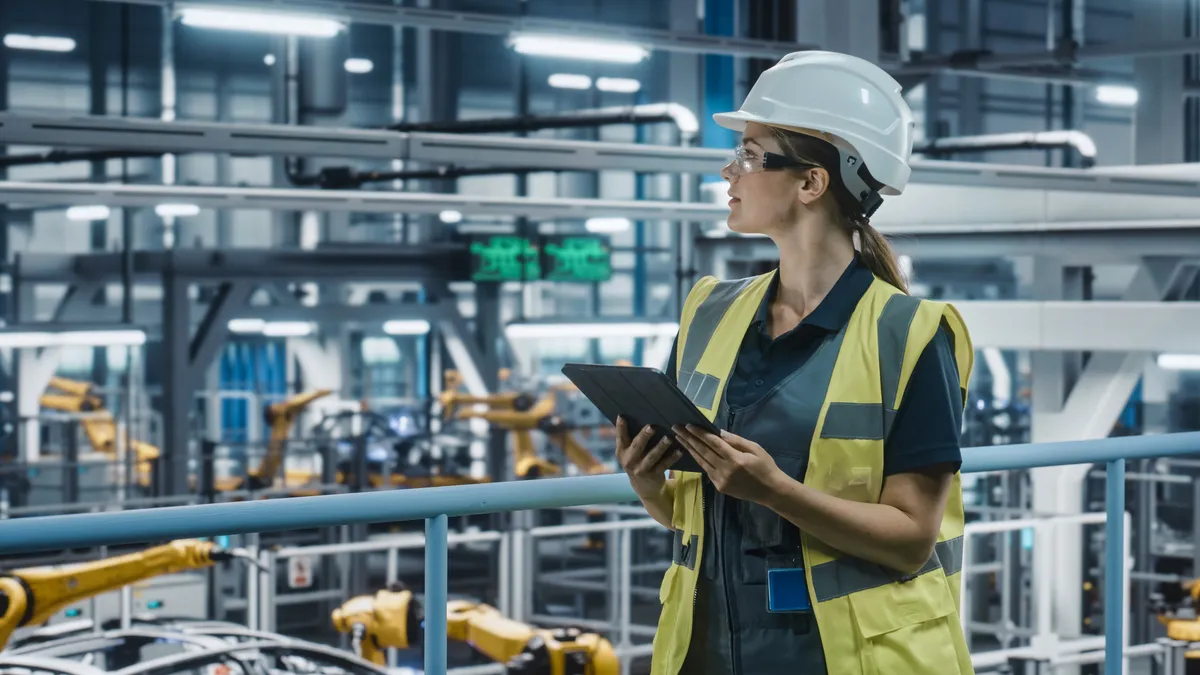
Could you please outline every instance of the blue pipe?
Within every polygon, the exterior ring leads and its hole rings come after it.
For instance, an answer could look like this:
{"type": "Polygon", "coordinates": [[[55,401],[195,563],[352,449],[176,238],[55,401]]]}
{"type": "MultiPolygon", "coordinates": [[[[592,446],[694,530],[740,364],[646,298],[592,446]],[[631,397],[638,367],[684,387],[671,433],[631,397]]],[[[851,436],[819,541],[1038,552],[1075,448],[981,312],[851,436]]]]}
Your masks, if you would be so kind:
{"type": "Polygon", "coordinates": [[[425,613],[423,622],[425,636],[424,675],[445,675],[448,667],[447,652],[448,549],[448,518],[445,514],[426,519],[425,613]]]}
{"type": "Polygon", "coordinates": [[[1104,570],[1104,587],[1105,675],[1121,675],[1123,666],[1124,570],[1125,565],[1124,546],[1125,504],[1125,458],[1108,462],[1106,477],[1106,560],[1104,570]]]}
{"type": "MultiPolygon", "coordinates": [[[[109,512],[12,519],[0,522],[0,555],[84,547],[357,524],[422,520],[440,515],[457,516],[635,501],[636,496],[624,474],[534,480],[529,481],[397,490],[109,512]]],[[[964,449],[963,473],[1080,464],[1105,463],[1124,458],[1135,459],[1200,454],[1200,432],[1179,433],[1069,442],[999,446],[964,449]]]]}

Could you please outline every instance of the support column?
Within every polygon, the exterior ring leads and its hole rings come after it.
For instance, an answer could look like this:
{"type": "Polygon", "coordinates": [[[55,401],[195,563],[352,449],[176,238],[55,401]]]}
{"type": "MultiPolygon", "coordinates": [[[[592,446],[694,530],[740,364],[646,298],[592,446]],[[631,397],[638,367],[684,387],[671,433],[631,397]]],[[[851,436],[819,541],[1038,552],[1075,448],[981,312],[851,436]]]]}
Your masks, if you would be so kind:
{"type": "MultiPolygon", "coordinates": [[[[1107,437],[1140,378],[1148,359],[1144,353],[1092,353],[1085,365],[1061,353],[1033,352],[1033,383],[1034,404],[1032,442],[1100,439],[1107,437]]],[[[1035,598],[1035,603],[1052,602],[1053,631],[1069,637],[1082,632],[1082,537],[1079,527],[1062,528],[1056,533],[1057,555],[1052,562],[1046,559],[1048,552],[1035,550],[1035,569],[1054,569],[1053,595],[1049,598],[1035,598]]],[[[1032,473],[1034,511],[1044,513],[1080,513],[1083,509],[1083,487],[1089,464],[1036,469],[1032,473]]],[[[1061,298],[1087,296],[1084,270],[1071,271],[1052,260],[1035,260],[1034,274],[1036,299],[1051,299],[1056,291],[1061,298]]],[[[1142,264],[1122,299],[1127,301],[1161,299],[1173,276],[1153,264],[1142,264]]]]}
{"type": "MultiPolygon", "coordinates": [[[[797,30],[796,41],[801,44],[818,45],[823,49],[850,54],[875,63],[879,62],[880,29],[879,24],[879,2],[875,0],[826,0],[822,2],[807,2],[797,3],[797,30]]],[[[935,26],[930,26],[929,31],[935,30],[935,26]]]]}
{"type": "MultiPolygon", "coordinates": [[[[1135,84],[1139,93],[1135,116],[1134,158],[1135,164],[1159,164],[1184,162],[1184,144],[1179,141],[1185,136],[1184,94],[1185,56],[1157,56],[1134,59],[1135,84]]],[[[1129,40],[1178,41],[1185,39],[1185,2],[1159,2],[1141,0],[1133,4],[1135,35],[1129,40]]]]}
{"type": "MultiPolygon", "coordinates": [[[[499,338],[503,330],[500,312],[500,283],[480,283],[475,285],[475,332],[480,355],[478,365],[484,384],[489,392],[496,392],[499,388],[499,367],[500,361],[498,352],[499,338]]],[[[504,430],[493,427],[489,430],[487,452],[487,471],[494,481],[508,478],[508,435],[504,430]]]]}
{"type": "MultiPolygon", "coordinates": [[[[708,109],[701,86],[705,72],[704,67],[705,59],[716,58],[673,52],[668,54],[668,99],[679,103],[698,113],[702,129],[712,129],[715,125],[709,123],[713,110],[708,109]]],[[[656,237],[648,244],[652,246],[671,245],[676,253],[674,264],[675,279],[672,285],[672,314],[677,316],[690,289],[685,270],[692,266],[692,239],[696,233],[695,225],[683,222],[671,224],[669,237],[660,238],[656,237]]],[[[672,33],[703,33],[704,24],[699,15],[696,0],[671,0],[669,26],[672,33]]],[[[686,174],[678,177],[676,200],[683,202],[697,201],[699,192],[698,185],[705,177],[686,174]]],[[[669,200],[671,192],[658,196],[669,200]]],[[[708,147],[719,147],[713,142],[705,142],[708,147]]],[[[664,231],[658,227],[649,229],[654,232],[664,231]]],[[[655,368],[659,364],[648,363],[655,368]]]]}
{"type": "MultiPolygon", "coordinates": [[[[959,77],[957,82],[958,96],[958,123],[952,135],[976,135],[985,133],[983,106],[983,98],[987,79],[979,77],[959,77]]],[[[960,29],[959,34],[960,48],[964,50],[983,49],[982,29],[985,19],[985,11],[982,0],[959,0],[960,29]]],[[[959,161],[983,161],[983,153],[966,153],[953,157],[959,161]]],[[[936,30],[935,26],[928,30],[936,30]]]]}
{"type": "Polygon", "coordinates": [[[189,452],[191,437],[191,412],[196,391],[204,382],[209,367],[225,343],[227,336],[227,324],[236,312],[244,307],[254,290],[254,285],[243,281],[225,282],[219,287],[193,338],[190,329],[190,313],[189,280],[178,275],[169,267],[162,275],[163,291],[162,316],[163,392],[161,408],[164,426],[161,471],[163,493],[168,495],[189,493],[189,452]]]}
{"type": "Polygon", "coordinates": [[[189,357],[190,337],[190,307],[188,293],[188,280],[169,270],[162,274],[163,289],[162,322],[163,385],[162,404],[163,436],[161,484],[164,495],[186,494],[189,490],[188,458],[190,437],[189,414],[193,397],[199,382],[194,376],[189,357]]]}

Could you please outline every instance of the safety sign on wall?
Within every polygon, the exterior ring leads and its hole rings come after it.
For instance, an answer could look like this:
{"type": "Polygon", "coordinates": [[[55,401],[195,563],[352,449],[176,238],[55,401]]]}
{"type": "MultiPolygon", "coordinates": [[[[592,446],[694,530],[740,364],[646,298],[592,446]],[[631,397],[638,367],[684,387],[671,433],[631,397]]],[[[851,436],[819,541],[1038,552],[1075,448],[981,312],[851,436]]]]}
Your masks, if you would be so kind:
{"type": "Polygon", "coordinates": [[[290,588],[309,588],[312,584],[312,562],[310,558],[306,556],[295,556],[288,559],[288,583],[290,588]]]}

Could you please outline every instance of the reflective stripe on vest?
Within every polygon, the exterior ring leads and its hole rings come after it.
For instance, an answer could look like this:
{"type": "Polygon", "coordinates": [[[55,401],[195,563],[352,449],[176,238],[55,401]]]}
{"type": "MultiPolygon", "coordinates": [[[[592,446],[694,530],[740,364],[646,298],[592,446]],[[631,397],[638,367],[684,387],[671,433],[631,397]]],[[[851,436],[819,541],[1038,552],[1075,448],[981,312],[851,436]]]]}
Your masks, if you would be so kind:
{"type": "Polygon", "coordinates": [[[916,298],[902,294],[895,294],[889,298],[877,322],[881,392],[893,398],[885,404],[832,402],[829,406],[820,438],[855,440],[885,440],[896,414],[895,403],[900,394],[899,385],[909,331],[920,301],[916,298]]]}
{"type": "Polygon", "coordinates": [[[924,566],[915,573],[906,575],[889,568],[854,557],[845,557],[815,566],[811,570],[813,588],[818,603],[893,583],[909,581],[921,575],[941,568],[948,577],[960,571],[963,555],[963,540],[961,536],[949,540],[937,542],[934,552],[924,566]]]}
{"type": "Polygon", "coordinates": [[[695,570],[697,547],[699,536],[695,534],[691,535],[685,543],[685,535],[683,531],[676,529],[674,532],[674,537],[672,549],[672,561],[674,564],[681,565],[691,570],[695,570]]]}

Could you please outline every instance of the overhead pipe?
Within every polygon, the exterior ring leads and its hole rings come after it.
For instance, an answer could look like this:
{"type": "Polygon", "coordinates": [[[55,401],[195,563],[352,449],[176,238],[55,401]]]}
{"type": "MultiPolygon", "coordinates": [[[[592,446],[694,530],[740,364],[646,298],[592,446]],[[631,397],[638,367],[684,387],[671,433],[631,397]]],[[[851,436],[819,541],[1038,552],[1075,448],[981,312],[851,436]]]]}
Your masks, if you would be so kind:
{"type": "Polygon", "coordinates": [[[54,149],[46,152],[9,155],[0,155],[0,168],[9,168],[19,166],[27,166],[51,164],[59,164],[85,161],[89,162],[124,159],[141,158],[155,158],[161,156],[165,153],[150,151],[103,150],[70,151],[54,149]]]}
{"type": "Polygon", "coordinates": [[[694,113],[684,105],[676,103],[659,103],[628,106],[579,110],[568,114],[545,116],[530,115],[513,117],[434,122],[401,123],[385,127],[390,130],[412,132],[477,133],[522,132],[550,129],[581,128],[623,124],[646,124],[664,122],[673,123],[688,140],[699,131],[698,121],[694,113]]]}
{"type": "MultiPolygon", "coordinates": [[[[475,133],[520,132],[548,129],[583,128],[622,124],[673,123],[680,132],[682,145],[689,145],[699,130],[699,123],[694,113],[684,105],[676,103],[659,103],[620,107],[586,109],[560,115],[546,116],[527,115],[514,117],[436,122],[407,122],[390,125],[386,129],[400,132],[475,133]]],[[[524,174],[548,169],[532,167],[464,167],[448,165],[426,170],[384,172],[380,171],[357,172],[346,166],[325,168],[316,174],[302,174],[303,161],[295,159],[288,162],[287,176],[290,183],[298,187],[320,187],[324,189],[344,189],[361,187],[364,183],[409,180],[434,180],[486,175],[524,174]]]]}
{"type": "Polygon", "coordinates": [[[1081,157],[1083,169],[1095,166],[1097,147],[1090,136],[1080,130],[1054,130],[1048,131],[981,135],[935,139],[921,146],[913,147],[913,153],[936,157],[959,152],[979,152],[1003,150],[1032,149],[1038,150],[1051,149],[1074,149],[1081,157]]]}

